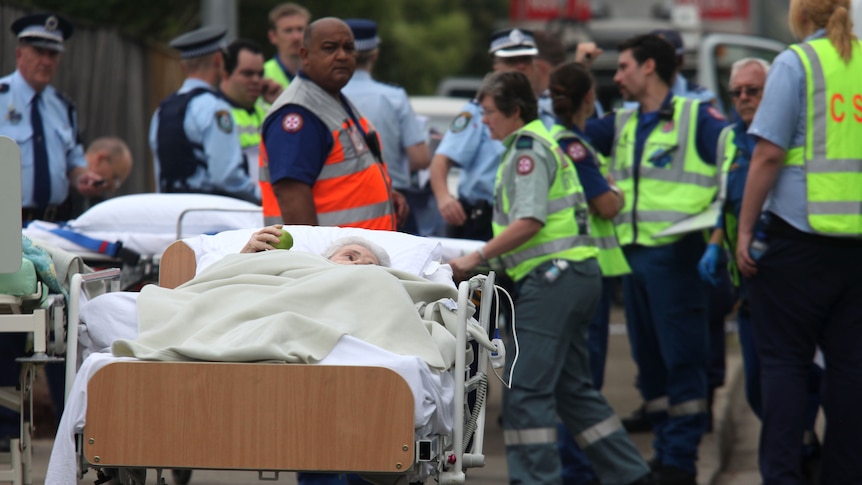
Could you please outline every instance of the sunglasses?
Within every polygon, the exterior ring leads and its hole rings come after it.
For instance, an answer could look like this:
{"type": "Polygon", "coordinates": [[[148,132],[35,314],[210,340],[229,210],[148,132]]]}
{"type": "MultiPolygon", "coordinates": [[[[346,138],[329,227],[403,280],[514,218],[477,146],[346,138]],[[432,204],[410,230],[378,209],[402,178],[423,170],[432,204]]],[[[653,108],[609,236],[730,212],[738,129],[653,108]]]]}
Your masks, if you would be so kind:
{"type": "Polygon", "coordinates": [[[733,98],[737,98],[741,97],[743,93],[749,97],[753,97],[757,96],[761,93],[763,88],[759,87],[742,87],[734,90],[730,90],[729,93],[733,98]]]}

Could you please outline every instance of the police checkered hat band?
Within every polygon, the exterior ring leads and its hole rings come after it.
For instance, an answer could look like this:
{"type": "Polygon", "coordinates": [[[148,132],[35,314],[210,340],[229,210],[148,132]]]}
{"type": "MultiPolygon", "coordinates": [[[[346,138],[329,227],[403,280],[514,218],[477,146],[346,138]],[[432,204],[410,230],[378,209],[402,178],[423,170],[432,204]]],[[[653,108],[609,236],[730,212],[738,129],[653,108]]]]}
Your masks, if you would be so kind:
{"type": "Polygon", "coordinates": [[[33,46],[61,52],[64,50],[64,41],[72,36],[73,26],[69,21],[55,14],[45,13],[31,15],[19,18],[11,25],[11,29],[16,35],[19,41],[33,46]]]}
{"type": "Polygon", "coordinates": [[[373,21],[366,19],[345,19],[344,22],[350,27],[354,37],[354,44],[357,51],[369,51],[375,49],[379,46],[380,40],[377,34],[377,24],[373,21]]]}
{"type": "Polygon", "coordinates": [[[492,37],[489,53],[495,56],[500,57],[533,56],[538,55],[538,50],[532,32],[527,29],[507,29],[495,32],[492,37]]]}

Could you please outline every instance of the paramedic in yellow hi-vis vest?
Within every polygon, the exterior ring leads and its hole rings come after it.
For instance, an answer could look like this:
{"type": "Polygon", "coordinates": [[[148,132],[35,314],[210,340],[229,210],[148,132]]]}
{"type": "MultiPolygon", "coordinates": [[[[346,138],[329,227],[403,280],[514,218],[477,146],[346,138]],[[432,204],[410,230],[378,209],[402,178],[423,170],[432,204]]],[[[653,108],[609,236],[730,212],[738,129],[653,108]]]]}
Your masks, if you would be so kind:
{"type": "Polygon", "coordinates": [[[283,88],[287,87],[297,74],[301,66],[300,50],[302,46],[304,33],[311,18],[311,14],[306,8],[294,3],[283,3],[272,8],[268,17],[269,25],[268,36],[269,42],[277,48],[274,56],[264,64],[265,79],[274,81],[283,88]]]}
{"type": "Polygon", "coordinates": [[[603,485],[652,484],[649,469],[628,437],[620,421],[601,394],[592,387],[586,347],[586,332],[601,290],[601,274],[596,258],[598,251],[589,232],[588,205],[576,171],[538,117],[537,101],[527,77],[519,72],[500,72],[487,77],[477,97],[492,138],[501,140],[506,148],[499,166],[494,189],[493,238],[477,252],[450,261],[457,279],[494,257],[500,260],[516,286],[514,323],[509,330],[516,344],[508,347],[505,378],[510,387],[504,394],[503,420],[510,484],[561,484],[561,472],[556,436],[556,418],[558,414],[587,453],[603,485]]]}
{"type": "Polygon", "coordinates": [[[611,156],[610,173],[626,197],[624,207],[615,219],[616,233],[632,273],[623,277],[627,326],[633,357],[638,366],[640,387],[655,434],[654,453],[651,464],[661,484],[692,485],[696,483],[698,446],[707,426],[707,373],[708,337],[707,286],[698,278],[697,265],[706,245],[702,232],[659,238],[652,237],[676,222],[704,211],[717,195],[715,154],[719,133],[727,124],[714,107],[694,100],[673,96],[669,88],[675,72],[676,59],[673,46],[656,35],[640,35],[627,40],[619,46],[618,68],[614,78],[626,100],[639,102],[639,109],[621,110],[612,115],[587,122],[586,134],[598,152],[611,156]]]}
{"type": "Polygon", "coordinates": [[[397,218],[405,217],[408,209],[404,198],[392,189],[386,166],[381,157],[379,140],[372,126],[341,92],[353,74],[356,64],[354,38],[349,26],[339,19],[328,17],[309,24],[305,44],[302,48],[302,70],[270,109],[263,125],[260,162],[260,182],[265,223],[269,225],[280,223],[354,227],[395,231],[397,218]]]}
{"type": "MultiPolygon", "coordinates": [[[[244,164],[250,179],[258,183],[260,132],[267,111],[256,102],[262,94],[264,58],[260,47],[256,42],[245,39],[238,39],[229,44],[225,51],[225,74],[219,86],[219,94],[229,103],[237,130],[244,159],[244,164]]],[[[266,102],[273,102],[283,90],[278,86],[276,90],[266,95],[266,102]]]]}
{"type": "Polygon", "coordinates": [[[828,420],[823,442],[820,484],[862,484],[861,436],[862,432],[862,277],[862,44],[852,35],[848,0],[791,0],[789,22],[794,35],[804,40],[778,55],[769,73],[763,98],[748,133],[757,138],[743,198],[738,231],[737,262],[742,273],[750,279],[750,298],[755,340],[761,361],[763,421],[760,443],[760,467],[764,485],[802,483],[799,466],[810,364],[818,346],[825,356],[825,384],[821,400],[828,420]]]}

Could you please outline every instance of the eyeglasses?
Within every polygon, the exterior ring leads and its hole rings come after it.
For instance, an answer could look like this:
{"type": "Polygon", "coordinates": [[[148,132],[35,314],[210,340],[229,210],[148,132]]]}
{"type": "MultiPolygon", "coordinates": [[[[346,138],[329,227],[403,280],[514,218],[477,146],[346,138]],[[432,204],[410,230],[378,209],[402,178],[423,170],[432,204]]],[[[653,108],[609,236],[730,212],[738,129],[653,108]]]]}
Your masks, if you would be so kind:
{"type": "Polygon", "coordinates": [[[242,70],[238,71],[241,76],[249,78],[256,76],[261,77],[261,79],[264,75],[264,71],[258,71],[250,69],[245,69],[247,70],[242,70]]]}
{"type": "Polygon", "coordinates": [[[730,90],[729,93],[733,98],[737,98],[741,97],[743,93],[749,97],[755,97],[759,95],[762,91],[763,87],[741,87],[741,88],[730,90]]]}

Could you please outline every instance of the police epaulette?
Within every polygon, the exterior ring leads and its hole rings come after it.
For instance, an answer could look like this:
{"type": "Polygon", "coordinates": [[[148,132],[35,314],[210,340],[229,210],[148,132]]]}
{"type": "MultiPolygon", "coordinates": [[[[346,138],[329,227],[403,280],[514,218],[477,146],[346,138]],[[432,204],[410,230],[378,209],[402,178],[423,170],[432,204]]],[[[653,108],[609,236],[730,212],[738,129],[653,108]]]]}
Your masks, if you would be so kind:
{"type": "Polygon", "coordinates": [[[532,149],[533,145],[533,141],[532,137],[526,136],[520,136],[515,143],[515,149],[532,149]]]}
{"type": "Polygon", "coordinates": [[[11,86],[7,83],[0,83],[0,93],[5,93],[9,91],[10,87],[11,86]]]}

